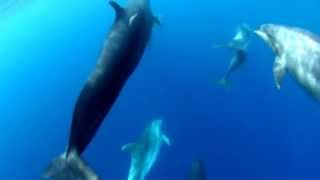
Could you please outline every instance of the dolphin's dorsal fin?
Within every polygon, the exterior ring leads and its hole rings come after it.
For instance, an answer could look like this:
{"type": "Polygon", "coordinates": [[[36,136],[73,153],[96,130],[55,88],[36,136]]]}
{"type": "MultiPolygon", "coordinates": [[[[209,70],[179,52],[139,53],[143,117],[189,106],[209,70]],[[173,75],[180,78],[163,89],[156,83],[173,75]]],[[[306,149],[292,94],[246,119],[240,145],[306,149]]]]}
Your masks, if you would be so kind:
{"type": "Polygon", "coordinates": [[[118,18],[124,14],[125,13],[125,9],[118,4],[118,3],[113,0],[112,0],[110,1],[109,2],[110,6],[112,6],[116,13],[116,17],[118,18]]]}
{"type": "Polygon", "coordinates": [[[273,69],[273,73],[275,82],[277,89],[280,89],[282,80],[285,74],[286,70],[286,61],[285,57],[281,56],[277,56],[274,62],[273,69]]]}
{"type": "Polygon", "coordinates": [[[163,142],[168,145],[171,145],[170,139],[165,135],[163,133],[162,138],[163,142]]]}
{"type": "Polygon", "coordinates": [[[136,147],[136,143],[130,143],[123,145],[121,149],[123,151],[134,151],[132,150],[136,147]]]}

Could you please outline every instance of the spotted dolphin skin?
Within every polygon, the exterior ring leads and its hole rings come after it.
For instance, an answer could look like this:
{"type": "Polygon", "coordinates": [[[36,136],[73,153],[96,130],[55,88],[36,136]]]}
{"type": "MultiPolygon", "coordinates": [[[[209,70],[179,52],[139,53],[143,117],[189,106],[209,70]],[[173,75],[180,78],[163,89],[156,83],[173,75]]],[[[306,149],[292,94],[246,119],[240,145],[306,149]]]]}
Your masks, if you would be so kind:
{"type": "Polygon", "coordinates": [[[302,86],[304,90],[314,98],[320,102],[320,38],[316,35],[306,30],[299,28],[273,24],[265,24],[261,25],[259,29],[254,32],[265,41],[272,49],[276,56],[275,63],[274,61],[273,71],[276,87],[280,89],[282,80],[286,72],[292,75],[297,82],[302,86]]]}
{"type": "Polygon", "coordinates": [[[136,143],[130,143],[123,146],[122,149],[124,151],[129,151],[131,154],[131,163],[128,178],[128,180],[144,180],[146,176],[154,164],[157,158],[163,143],[170,145],[170,141],[168,137],[162,132],[161,128],[162,124],[162,120],[154,120],[146,129],[143,135],[140,140],[136,143]]]}
{"type": "Polygon", "coordinates": [[[206,180],[206,176],[205,167],[204,161],[200,160],[194,160],[192,164],[190,176],[189,180],[206,180]]]}
{"type": "Polygon", "coordinates": [[[42,176],[42,179],[61,180],[95,180],[100,178],[86,165],[80,157],[94,136],[105,117],[109,112],[129,77],[135,69],[142,57],[151,35],[154,24],[159,22],[153,15],[150,7],[149,0],[128,0],[128,5],[124,8],[112,0],[109,3],[115,12],[116,16],[114,23],[108,35],[101,54],[98,64],[86,83],[78,98],[75,106],[71,128],[69,143],[66,152],[52,162],[42,176]]]}
{"type": "Polygon", "coordinates": [[[241,65],[245,63],[247,54],[246,51],[251,39],[252,33],[251,29],[248,24],[243,23],[238,26],[238,27],[235,35],[231,41],[225,45],[221,45],[213,47],[215,48],[219,48],[224,47],[234,49],[235,53],[231,60],[228,68],[222,79],[220,79],[218,83],[221,85],[225,85],[223,86],[229,85],[229,80],[232,73],[238,69],[241,65]]]}

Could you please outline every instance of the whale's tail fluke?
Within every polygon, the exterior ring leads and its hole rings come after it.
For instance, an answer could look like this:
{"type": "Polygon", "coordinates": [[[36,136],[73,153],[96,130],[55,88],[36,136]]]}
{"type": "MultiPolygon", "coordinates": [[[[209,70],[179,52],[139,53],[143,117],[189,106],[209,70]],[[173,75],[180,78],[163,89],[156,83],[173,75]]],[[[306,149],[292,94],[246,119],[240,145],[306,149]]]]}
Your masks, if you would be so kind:
{"type": "Polygon", "coordinates": [[[49,166],[41,176],[41,180],[99,180],[99,178],[93,171],[79,156],[74,154],[67,157],[65,154],[64,154],[53,160],[49,165],[49,166]]]}

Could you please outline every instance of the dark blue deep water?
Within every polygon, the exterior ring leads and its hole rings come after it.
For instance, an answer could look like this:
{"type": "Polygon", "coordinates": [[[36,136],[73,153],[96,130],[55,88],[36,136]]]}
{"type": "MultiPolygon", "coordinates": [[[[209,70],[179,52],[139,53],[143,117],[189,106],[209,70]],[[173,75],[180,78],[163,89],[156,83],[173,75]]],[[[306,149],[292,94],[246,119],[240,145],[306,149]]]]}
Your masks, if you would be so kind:
{"type": "MultiPolygon", "coordinates": [[[[244,21],[255,28],[264,23],[275,23],[296,26],[308,29],[316,33],[320,33],[320,3],[315,0],[271,0],[267,1],[249,0],[200,1],[192,0],[152,0],[153,11],[162,20],[162,27],[155,27],[152,39],[139,66],[129,80],[112,110],[83,156],[103,179],[116,180],[126,179],[129,167],[130,153],[120,151],[122,145],[134,141],[139,138],[147,124],[154,118],[164,117],[164,130],[173,143],[170,147],[163,146],[158,160],[148,176],[148,180],[186,180],[193,159],[201,159],[206,162],[208,180],[320,180],[320,105],[307,95],[289,75],[285,77],[281,91],[277,90],[273,81],[272,68],[274,56],[270,48],[257,37],[253,38],[248,50],[248,61],[232,78],[232,86],[228,90],[215,84],[225,71],[233,52],[227,49],[211,49],[212,44],[228,41],[233,36],[236,26],[244,21]]],[[[0,178],[6,180],[39,179],[41,173],[51,159],[62,153],[66,147],[74,104],[88,76],[94,68],[107,32],[114,19],[114,12],[105,0],[29,0],[25,2],[21,0],[4,10],[0,18],[0,178]]]]}

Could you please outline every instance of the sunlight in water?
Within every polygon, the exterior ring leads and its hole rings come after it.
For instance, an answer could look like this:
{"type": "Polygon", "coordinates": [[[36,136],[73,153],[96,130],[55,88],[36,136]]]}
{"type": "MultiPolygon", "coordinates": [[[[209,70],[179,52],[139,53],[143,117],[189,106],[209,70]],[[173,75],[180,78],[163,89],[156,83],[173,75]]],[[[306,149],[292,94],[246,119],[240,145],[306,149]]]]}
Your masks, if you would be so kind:
{"type": "Polygon", "coordinates": [[[20,10],[24,10],[22,9],[29,4],[31,0],[0,0],[0,16],[10,15],[8,14],[19,12],[20,10]]]}
{"type": "Polygon", "coordinates": [[[6,11],[17,6],[20,2],[20,0],[1,0],[0,3],[0,8],[1,12],[6,11]]]}

